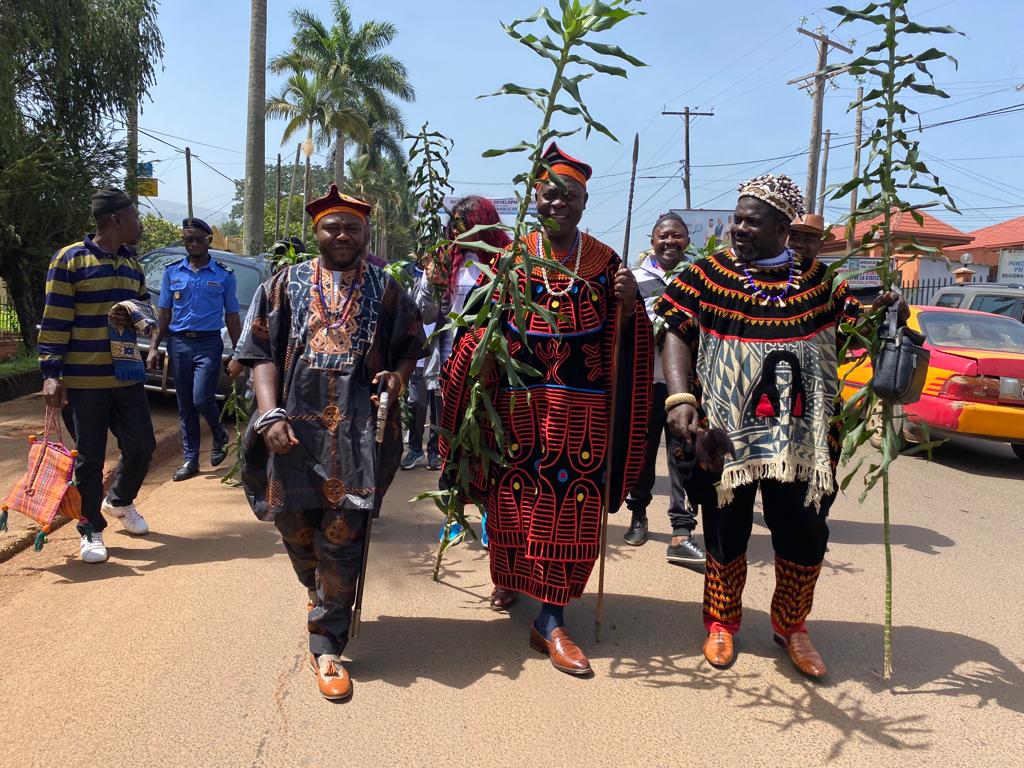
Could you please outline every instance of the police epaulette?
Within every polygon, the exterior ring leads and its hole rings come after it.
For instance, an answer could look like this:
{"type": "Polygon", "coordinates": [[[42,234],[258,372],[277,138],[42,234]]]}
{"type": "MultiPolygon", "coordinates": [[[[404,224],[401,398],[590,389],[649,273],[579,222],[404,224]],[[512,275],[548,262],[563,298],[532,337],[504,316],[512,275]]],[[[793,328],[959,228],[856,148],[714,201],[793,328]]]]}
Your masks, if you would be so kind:
{"type": "Polygon", "coordinates": [[[215,260],[217,265],[223,269],[228,272],[233,272],[232,268],[222,261],[218,260],[215,260]]]}

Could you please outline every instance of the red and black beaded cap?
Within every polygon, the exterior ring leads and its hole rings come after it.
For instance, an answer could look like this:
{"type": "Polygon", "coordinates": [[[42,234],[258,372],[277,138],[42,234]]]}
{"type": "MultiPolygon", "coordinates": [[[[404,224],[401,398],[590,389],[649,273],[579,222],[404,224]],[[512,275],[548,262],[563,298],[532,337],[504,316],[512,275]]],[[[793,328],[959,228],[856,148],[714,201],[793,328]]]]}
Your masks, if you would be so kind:
{"type": "Polygon", "coordinates": [[[353,197],[340,193],[336,184],[331,184],[329,191],[326,195],[308,203],[305,208],[306,212],[311,216],[314,227],[325,216],[338,213],[346,213],[357,216],[365,223],[368,222],[372,208],[368,203],[353,197]]]}
{"type": "MultiPolygon", "coordinates": [[[[591,166],[562,151],[555,142],[551,142],[542,154],[542,159],[546,161],[554,172],[560,176],[566,176],[575,180],[585,188],[594,171],[591,166]]],[[[546,168],[542,168],[538,175],[538,179],[542,181],[547,179],[551,176],[546,168]]]]}

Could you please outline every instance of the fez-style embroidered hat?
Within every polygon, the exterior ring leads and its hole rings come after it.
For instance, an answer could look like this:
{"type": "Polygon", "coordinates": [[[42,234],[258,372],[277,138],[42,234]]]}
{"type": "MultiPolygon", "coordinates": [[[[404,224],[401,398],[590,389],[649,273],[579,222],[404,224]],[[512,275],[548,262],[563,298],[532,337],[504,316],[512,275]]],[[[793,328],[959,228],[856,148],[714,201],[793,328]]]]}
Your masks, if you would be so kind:
{"type": "MultiPolygon", "coordinates": [[[[572,178],[585,187],[593,172],[592,167],[562,151],[555,142],[551,142],[541,156],[550,166],[552,171],[558,175],[572,178]]],[[[549,178],[550,174],[546,168],[542,168],[538,175],[538,179],[543,181],[549,178]]]]}
{"type": "Polygon", "coordinates": [[[803,194],[798,185],[789,177],[784,174],[777,175],[765,174],[749,180],[738,187],[740,197],[752,197],[760,200],[787,216],[791,222],[803,216],[804,212],[803,194]]]}
{"type": "Polygon", "coordinates": [[[353,197],[339,193],[337,184],[331,184],[329,191],[326,195],[307,204],[305,210],[311,216],[314,228],[324,216],[341,213],[347,213],[355,216],[367,224],[372,209],[368,203],[353,197]]]}
{"type": "Polygon", "coordinates": [[[204,220],[194,217],[184,218],[182,225],[182,229],[194,228],[203,231],[209,235],[213,234],[212,228],[204,220]]]}

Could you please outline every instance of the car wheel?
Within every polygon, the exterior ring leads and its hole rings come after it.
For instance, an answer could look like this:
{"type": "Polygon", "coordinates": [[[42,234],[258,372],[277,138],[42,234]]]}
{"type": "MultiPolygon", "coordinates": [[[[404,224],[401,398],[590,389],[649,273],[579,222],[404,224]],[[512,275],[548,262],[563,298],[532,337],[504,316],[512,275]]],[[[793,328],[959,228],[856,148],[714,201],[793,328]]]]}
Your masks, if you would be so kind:
{"type": "MultiPolygon", "coordinates": [[[[882,449],[881,418],[881,404],[876,406],[869,422],[869,427],[872,433],[869,441],[872,446],[877,449],[882,449]]],[[[902,452],[912,444],[915,444],[921,440],[916,438],[908,422],[905,422],[900,434],[898,450],[902,452]]],[[[903,414],[901,406],[895,404],[893,412],[894,418],[901,418],[903,414]]]]}
{"type": "Polygon", "coordinates": [[[1022,461],[1024,461],[1024,444],[1011,444],[1011,447],[1016,456],[1022,461]]]}

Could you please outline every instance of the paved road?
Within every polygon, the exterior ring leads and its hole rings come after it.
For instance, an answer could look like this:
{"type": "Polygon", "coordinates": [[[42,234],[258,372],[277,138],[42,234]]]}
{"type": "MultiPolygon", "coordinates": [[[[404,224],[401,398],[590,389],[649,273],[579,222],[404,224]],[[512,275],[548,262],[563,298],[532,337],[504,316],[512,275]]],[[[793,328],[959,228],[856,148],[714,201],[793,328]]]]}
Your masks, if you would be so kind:
{"type": "MultiPolygon", "coordinates": [[[[700,655],[700,576],[664,563],[668,532],[663,494],[652,511],[654,540],[638,550],[618,545],[626,520],[620,514],[612,527],[606,628],[602,644],[592,642],[593,589],[566,614],[597,669],[594,679],[577,680],[558,673],[526,646],[533,607],[523,604],[508,617],[488,611],[486,553],[476,544],[462,545],[447,560],[440,585],[429,580],[438,520],[430,507],[405,501],[433,479],[425,470],[401,474],[374,534],[363,635],[350,646],[355,698],[340,706],[322,701],[303,662],[305,593],[293,577],[273,527],[254,520],[236,491],[207,475],[180,485],[156,480],[146,485],[140,504],[154,531],[144,540],[113,532],[108,538],[113,559],[101,567],[76,561],[76,542],[69,525],[41,553],[26,552],[0,566],[0,644],[4,668],[0,690],[0,766],[205,766],[668,765],[849,766],[882,765],[1019,766],[1024,748],[1024,603],[1019,561],[1024,467],[1005,446],[943,448],[934,463],[902,458],[894,481],[896,675],[890,686],[880,680],[883,581],[880,514],[876,495],[861,507],[850,497],[834,506],[831,547],[810,628],[832,671],[827,685],[799,678],[771,641],[767,609],[772,581],[768,531],[754,527],[746,618],[735,666],[724,673],[708,667],[700,655]]],[[[152,471],[160,479],[173,464],[152,471]]]]}

